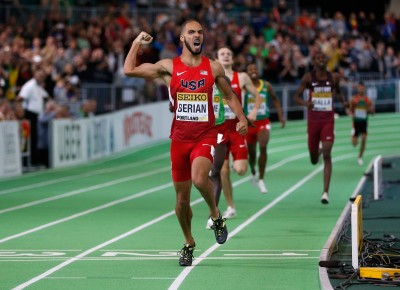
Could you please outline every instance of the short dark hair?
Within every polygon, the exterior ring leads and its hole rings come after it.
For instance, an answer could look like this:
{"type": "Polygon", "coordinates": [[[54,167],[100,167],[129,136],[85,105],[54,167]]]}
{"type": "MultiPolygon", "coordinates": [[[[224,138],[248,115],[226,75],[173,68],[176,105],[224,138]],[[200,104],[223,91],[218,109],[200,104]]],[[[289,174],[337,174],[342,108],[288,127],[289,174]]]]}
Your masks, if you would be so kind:
{"type": "Polygon", "coordinates": [[[188,23],[192,22],[196,22],[200,24],[201,26],[201,22],[198,20],[194,18],[192,18],[187,20],[186,20],[182,23],[181,28],[181,33],[182,35],[183,31],[188,23]]]}

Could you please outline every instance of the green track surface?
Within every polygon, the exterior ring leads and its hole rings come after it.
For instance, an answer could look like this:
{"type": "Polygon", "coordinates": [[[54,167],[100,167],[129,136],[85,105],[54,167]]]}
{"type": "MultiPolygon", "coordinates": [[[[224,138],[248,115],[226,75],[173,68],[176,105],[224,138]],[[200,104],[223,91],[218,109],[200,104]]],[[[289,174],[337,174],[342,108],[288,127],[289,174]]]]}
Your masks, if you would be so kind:
{"type": "MultiPolygon", "coordinates": [[[[357,166],[358,148],[353,148],[350,142],[351,119],[346,116],[336,120],[336,137],[333,153],[333,169],[329,206],[319,203],[322,190],[322,164],[311,166],[307,151],[305,121],[290,121],[283,130],[274,122],[268,152],[268,167],[265,179],[269,192],[263,196],[250,182],[250,176],[240,177],[233,174],[234,194],[238,215],[227,222],[230,238],[224,245],[216,245],[213,232],[205,229],[208,213],[206,206],[197,190],[192,189],[193,215],[192,229],[197,244],[194,266],[185,268],[178,266],[177,255],[184,241],[174,212],[175,196],[170,177],[169,140],[79,166],[33,173],[14,178],[0,179],[0,289],[141,289],[237,289],[319,289],[318,262],[320,252],[345,205],[374,156],[400,154],[400,114],[378,114],[370,118],[368,139],[364,166],[357,166]]],[[[221,198],[220,209],[225,211],[226,201],[221,198]]]]}

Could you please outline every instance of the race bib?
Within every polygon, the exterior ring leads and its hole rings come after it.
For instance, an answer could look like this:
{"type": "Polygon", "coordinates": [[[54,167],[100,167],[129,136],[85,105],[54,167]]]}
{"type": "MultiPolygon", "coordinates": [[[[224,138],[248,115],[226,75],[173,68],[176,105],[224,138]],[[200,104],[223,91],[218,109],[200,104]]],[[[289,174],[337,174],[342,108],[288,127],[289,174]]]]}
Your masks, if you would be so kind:
{"type": "Polygon", "coordinates": [[[213,108],[215,116],[217,117],[219,116],[220,108],[220,96],[214,96],[213,99],[213,108]]]}
{"type": "Polygon", "coordinates": [[[311,99],[314,106],[313,105],[313,110],[316,111],[332,111],[333,107],[332,106],[332,93],[330,92],[314,92],[312,95],[312,99],[311,99]]]}
{"type": "MultiPolygon", "coordinates": [[[[268,112],[268,108],[265,102],[264,102],[262,103],[261,103],[259,108],[257,112],[258,117],[259,116],[262,116],[266,114],[268,112]]],[[[247,106],[248,112],[251,112],[252,111],[254,107],[254,103],[249,103],[247,106]]]]}
{"type": "Polygon", "coordinates": [[[225,99],[223,99],[225,114],[224,112],[225,119],[235,119],[236,117],[236,116],[229,106],[227,104],[225,99]]]}
{"type": "Polygon", "coordinates": [[[185,121],[204,122],[208,121],[208,93],[177,93],[177,108],[175,116],[176,120],[185,121]]]}
{"type": "Polygon", "coordinates": [[[354,114],[355,118],[362,119],[366,119],[367,117],[367,111],[364,109],[355,109],[355,110],[354,114]]]}

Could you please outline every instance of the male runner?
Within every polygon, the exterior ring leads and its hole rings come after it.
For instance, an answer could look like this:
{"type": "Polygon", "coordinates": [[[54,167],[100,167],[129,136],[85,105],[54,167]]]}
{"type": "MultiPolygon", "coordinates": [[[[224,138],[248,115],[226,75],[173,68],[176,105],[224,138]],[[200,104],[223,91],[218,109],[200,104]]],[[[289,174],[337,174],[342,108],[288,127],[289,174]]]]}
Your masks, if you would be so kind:
{"type": "MultiPolygon", "coordinates": [[[[248,149],[250,170],[252,174],[252,181],[254,185],[258,186],[260,192],[264,194],[268,192],[268,191],[265,185],[264,178],[265,170],[267,162],[267,148],[270,136],[271,127],[269,118],[270,114],[268,103],[269,96],[271,96],[274,104],[277,110],[278,116],[281,124],[281,128],[285,128],[285,120],[283,116],[281,104],[270,83],[261,79],[260,78],[258,69],[255,64],[249,64],[247,67],[247,73],[250,77],[254,85],[261,96],[262,102],[257,112],[257,118],[254,123],[255,127],[249,127],[246,136],[246,138],[248,149]],[[259,173],[257,177],[255,168],[256,162],[256,147],[258,141],[260,151],[258,159],[258,169],[259,173]]],[[[252,111],[255,103],[255,100],[252,94],[246,93],[244,97],[244,104],[243,104],[245,115],[252,111]]]]}
{"type": "Polygon", "coordinates": [[[184,246],[180,252],[179,265],[189,267],[192,263],[195,241],[191,231],[192,210],[190,204],[190,195],[192,183],[197,188],[207,203],[213,222],[213,228],[217,242],[221,244],[225,242],[228,234],[225,222],[215,203],[212,183],[209,177],[209,172],[212,165],[214,150],[217,140],[217,131],[215,125],[215,118],[212,105],[212,90],[214,83],[218,86],[231,109],[237,116],[239,120],[236,125],[237,132],[243,135],[247,133],[247,121],[240,104],[225,79],[225,73],[220,64],[201,55],[204,37],[202,26],[197,20],[187,20],[182,25],[180,40],[183,45],[183,50],[181,55],[173,59],[163,59],[154,64],[150,63],[144,63],[138,66],[136,64],[137,55],[141,45],[148,45],[154,38],[143,30],[133,42],[124,64],[124,72],[126,76],[153,79],[160,78],[169,86],[170,100],[174,110],[174,119],[172,123],[170,136],[172,140],[170,150],[171,156],[172,178],[176,194],[176,205],[175,210],[185,239],[184,246]]]}
{"type": "MultiPolygon", "coordinates": [[[[214,86],[213,97],[213,105],[215,117],[215,122],[218,133],[217,138],[217,144],[215,150],[214,158],[212,168],[210,172],[210,176],[213,184],[213,190],[216,204],[218,207],[222,188],[221,173],[221,169],[223,165],[225,159],[226,151],[226,145],[228,141],[227,134],[227,130],[224,113],[225,112],[224,107],[222,94],[216,86],[214,86]]],[[[206,229],[211,229],[213,223],[211,217],[207,220],[206,229]]],[[[228,78],[226,78],[228,82],[230,82],[228,78]]]]}
{"type": "MultiPolygon", "coordinates": [[[[232,153],[233,160],[232,169],[240,175],[244,175],[247,171],[248,159],[248,154],[245,136],[238,134],[235,130],[235,124],[237,120],[235,115],[227,104],[224,104],[225,110],[225,121],[227,128],[227,150],[225,160],[221,172],[222,187],[226,201],[228,206],[223,215],[226,218],[232,218],[237,214],[233,200],[233,189],[230,177],[229,154],[232,153]]],[[[242,102],[242,92],[249,92],[255,96],[255,104],[253,110],[246,116],[252,121],[256,120],[257,111],[261,103],[261,98],[258,92],[247,73],[243,72],[237,72],[233,70],[233,53],[228,47],[222,47],[217,52],[217,60],[223,67],[226,75],[230,80],[232,89],[236,94],[241,104],[242,102]]]]}
{"type": "Polygon", "coordinates": [[[365,150],[366,144],[367,135],[368,119],[368,115],[374,113],[374,109],[371,101],[366,95],[366,89],[364,83],[360,82],[357,88],[357,95],[353,96],[352,100],[350,103],[350,110],[352,114],[353,119],[352,136],[352,143],[355,148],[358,142],[358,139],[361,135],[361,142],[359,154],[357,162],[361,166],[363,165],[363,161],[362,157],[365,150]]]}
{"type": "Polygon", "coordinates": [[[331,153],[334,141],[334,110],[333,101],[334,95],[340,100],[345,108],[349,107],[342,95],[339,84],[339,75],[326,70],[327,59],[326,55],[321,51],[317,51],[313,58],[313,70],[304,75],[298,88],[294,96],[295,101],[300,105],[307,107],[308,147],[311,163],[314,165],[318,163],[319,155],[322,154],[324,162],[323,187],[321,201],[324,205],[329,203],[329,189],[332,171],[332,166],[331,153]],[[303,100],[302,95],[305,89],[309,89],[309,95],[307,100],[303,100]],[[318,148],[321,141],[322,149],[318,148]]]}

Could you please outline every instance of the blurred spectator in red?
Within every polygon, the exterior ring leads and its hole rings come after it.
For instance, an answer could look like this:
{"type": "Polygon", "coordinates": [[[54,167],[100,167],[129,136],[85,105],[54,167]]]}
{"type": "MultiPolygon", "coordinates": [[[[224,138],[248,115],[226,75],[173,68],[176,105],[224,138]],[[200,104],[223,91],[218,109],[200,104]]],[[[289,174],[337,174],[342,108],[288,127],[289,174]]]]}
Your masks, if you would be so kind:
{"type": "Polygon", "coordinates": [[[124,30],[132,26],[132,22],[130,18],[128,16],[128,12],[130,8],[129,5],[129,3],[125,3],[121,6],[123,7],[118,8],[119,11],[118,11],[116,19],[117,24],[120,26],[122,32],[126,31],[124,30]]]}
{"type": "MultiPolygon", "coordinates": [[[[21,144],[20,142],[21,148],[21,152],[25,153],[28,152],[28,140],[30,139],[31,129],[29,121],[25,118],[24,114],[24,110],[22,106],[21,102],[14,102],[14,110],[16,118],[20,123],[20,128],[21,144]]],[[[27,165],[25,159],[24,161],[24,165],[27,165]]]]}
{"type": "Polygon", "coordinates": [[[310,16],[309,12],[305,9],[303,9],[297,21],[297,25],[301,27],[302,28],[309,28],[314,29],[316,25],[315,20],[314,18],[310,16]]]}

